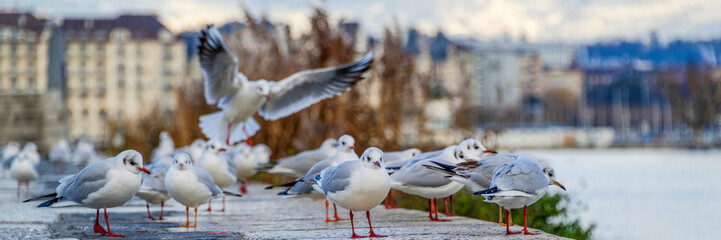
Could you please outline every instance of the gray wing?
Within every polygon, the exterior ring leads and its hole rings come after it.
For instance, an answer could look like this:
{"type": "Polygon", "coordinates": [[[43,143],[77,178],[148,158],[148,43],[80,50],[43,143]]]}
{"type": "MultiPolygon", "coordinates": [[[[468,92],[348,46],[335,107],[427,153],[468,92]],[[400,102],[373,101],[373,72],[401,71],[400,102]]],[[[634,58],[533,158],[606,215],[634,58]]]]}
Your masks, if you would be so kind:
{"type": "Polygon", "coordinates": [[[507,155],[498,155],[480,160],[481,166],[477,170],[478,176],[484,179],[488,182],[485,186],[488,186],[492,180],[495,169],[504,164],[509,163],[515,161],[517,156],[513,155],[505,154],[507,155]]]}
{"type": "Polygon", "coordinates": [[[361,75],[370,68],[373,58],[373,50],[357,61],[343,66],[302,71],[294,74],[278,82],[274,82],[270,90],[270,97],[259,110],[259,115],[268,120],[276,120],[297,112],[315,103],[328,98],[339,95],[348,90],[359,81],[363,79],[361,75]]]}
{"type": "Polygon", "coordinates": [[[151,173],[150,175],[146,174],[142,174],[141,188],[145,188],[160,192],[167,192],[164,183],[164,179],[166,174],[170,167],[169,165],[163,164],[153,164],[145,166],[151,173]]]}
{"type": "Polygon", "coordinates": [[[223,152],[219,155],[219,156],[225,160],[226,160],[227,166],[227,170],[232,174],[230,175],[235,176],[237,175],[235,162],[234,160],[233,153],[223,152]]]}
{"type": "Polygon", "coordinates": [[[412,156],[410,156],[410,150],[413,150],[411,149],[408,150],[391,152],[384,152],[383,154],[383,158],[385,163],[396,161],[405,160],[412,158],[412,156]]]}
{"type": "MultiPolygon", "coordinates": [[[[428,160],[422,160],[411,166],[406,165],[404,168],[390,175],[393,181],[406,185],[410,185],[424,187],[439,187],[448,184],[451,180],[444,177],[448,175],[447,174],[437,171],[429,169],[422,165],[436,165],[428,160]]],[[[449,162],[438,159],[433,159],[435,161],[451,165],[454,164],[449,162]]]]}
{"type": "Polygon", "coordinates": [[[95,192],[102,188],[108,182],[107,173],[114,167],[114,158],[109,158],[102,161],[96,162],[89,165],[82,170],[71,179],[61,179],[61,183],[66,185],[56,193],[61,196],[75,202],[80,203],[90,194],[95,192]]]}
{"type": "Polygon", "coordinates": [[[320,185],[326,195],[329,192],[333,193],[335,192],[344,190],[350,183],[350,177],[354,169],[358,167],[363,167],[359,165],[360,161],[348,161],[336,166],[327,168],[321,172],[321,174],[315,176],[315,181],[320,181],[320,185]]]}
{"type": "Polygon", "coordinates": [[[240,85],[246,82],[247,78],[237,70],[238,64],[237,59],[229,53],[220,33],[215,27],[210,27],[201,31],[201,35],[199,39],[200,43],[198,47],[199,62],[204,76],[205,97],[207,104],[215,104],[223,97],[234,94],[240,85]]]}
{"type": "Polygon", "coordinates": [[[539,165],[533,162],[527,161],[516,161],[504,164],[503,164],[494,171],[494,176],[490,187],[496,187],[503,191],[512,190],[516,190],[525,192],[531,194],[540,189],[547,187],[548,181],[539,165]]]}
{"type": "Polygon", "coordinates": [[[21,154],[16,154],[6,159],[2,162],[2,167],[5,169],[9,169],[11,166],[13,162],[21,154]]]}
{"type": "Polygon", "coordinates": [[[223,193],[222,189],[215,184],[213,179],[212,178],[212,177],[208,171],[199,167],[197,167],[193,166],[194,174],[195,174],[198,181],[202,184],[206,186],[211,192],[213,197],[221,194],[223,193]]]}
{"type": "Polygon", "coordinates": [[[279,162],[278,166],[285,168],[294,169],[299,170],[299,172],[306,172],[312,168],[312,166],[322,160],[327,158],[328,156],[318,150],[309,150],[311,151],[306,151],[294,156],[291,158],[285,159],[279,162]]]}

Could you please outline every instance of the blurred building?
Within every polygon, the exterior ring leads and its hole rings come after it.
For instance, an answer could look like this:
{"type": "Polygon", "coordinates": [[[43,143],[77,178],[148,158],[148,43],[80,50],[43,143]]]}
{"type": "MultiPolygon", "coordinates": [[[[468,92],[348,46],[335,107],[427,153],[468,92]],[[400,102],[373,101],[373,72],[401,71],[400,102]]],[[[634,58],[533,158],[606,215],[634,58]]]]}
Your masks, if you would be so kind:
{"type": "Polygon", "coordinates": [[[42,150],[46,150],[63,136],[63,127],[61,105],[61,92],[57,85],[50,84],[49,72],[57,68],[59,63],[51,61],[51,55],[58,47],[53,37],[58,28],[49,20],[26,13],[9,12],[0,14],[0,113],[0,144],[4,144],[9,141],[36,142],[42,150]]]}
{"type": "Polygon", "coordinates": [[[111,133],[108,124],[112,121],[121,124],[125,121],[134,119],[155,112],[159,113],[174,106],[174,88],[181,84],[186,65],[186,45],[162,25],[155,16],[139,15],[124,15],[111,19],[65,19],[62,24],[65,47],[65,64],[66,90],[70,138],[85,137],[97,141],[110,139],[111,133]],[[148,107],[157,105],[160,109],[148,107]]]}

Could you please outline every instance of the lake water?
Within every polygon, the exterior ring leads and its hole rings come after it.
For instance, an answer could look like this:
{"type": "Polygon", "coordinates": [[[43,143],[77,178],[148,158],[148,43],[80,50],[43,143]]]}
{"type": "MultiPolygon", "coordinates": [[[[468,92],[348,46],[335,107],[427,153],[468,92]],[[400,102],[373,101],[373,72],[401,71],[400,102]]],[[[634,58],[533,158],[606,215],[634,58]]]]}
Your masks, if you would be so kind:
{"type": "Polygon", "coordinates": [[[559,182],[564,184],[573,200],[580,202],[581,208],[574,209],[571,215],[580,219],[586,225],[593,223],[597,224],[594,237],[598,239],[718,239],[721,225],[721,150],[638,149],[594,149],[590,150],[541,150],[527,151],[547,161],[555,168],[559,182]]]}

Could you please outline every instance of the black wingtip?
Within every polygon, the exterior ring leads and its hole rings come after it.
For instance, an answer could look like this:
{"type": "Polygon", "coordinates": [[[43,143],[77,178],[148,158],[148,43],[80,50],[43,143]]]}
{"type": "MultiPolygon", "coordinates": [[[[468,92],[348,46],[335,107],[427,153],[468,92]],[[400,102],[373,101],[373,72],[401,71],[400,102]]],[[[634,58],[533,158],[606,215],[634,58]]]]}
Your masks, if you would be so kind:
{"type": "Polygon", "coordinates": [[[242,197],[242,195],[240,194],[227,191],[223,191],[224,195],[239,197],[242,197]]]}
{"type": "Polygon", "coordinates": [[[476,192],[473,193],[473,195],[477,195],[490,194],[495,193],[501,191],[496,187],[494,187],[489,189],[476,192]]]}
{"type": "Polygon", "coordinates": [[[61,200],[61,198],[54,198],[52,199],[42,203],[37,206],[39,208],[44,207],[48,207],[61,200]]]}
{"type": "Polygon", "coordinates": [[[448,170],[452,170],[456,168],[456,166],[446,164],[434,161],[430,161],[433,163],[443,168],[448,170]]]}
{"type": "Polygon", "coordinates": [[[28,199],[23,201],[24,202],[37,201],[46,198],[55,198],[57,195],[57,193],[52,193],[50,194],[49,194],[41,196],[28,199]]]}

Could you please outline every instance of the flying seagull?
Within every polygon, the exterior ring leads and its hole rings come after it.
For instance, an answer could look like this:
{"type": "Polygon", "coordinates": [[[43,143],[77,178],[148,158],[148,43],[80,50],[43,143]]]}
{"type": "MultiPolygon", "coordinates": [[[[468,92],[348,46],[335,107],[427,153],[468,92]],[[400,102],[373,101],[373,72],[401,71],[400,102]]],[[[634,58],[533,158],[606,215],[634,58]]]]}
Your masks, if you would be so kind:
{"type": "Polygon", "coordinates": [[[238,62],[237,57],[232,55],[223,40],[217,28],[211,26],[201,31],[199,50],[199,62],[204,75],[205,99],[208,104],[217,104],[221,111],[201,116],[199,125],[203,133],[210,139],[221,141],[225,140],[226,145],[231,145],[236,142],[247,139],[250,146],[249,138],[260,129],[259,125],[252,117],[257,111],[260,116],[267,120],[275,120],[288,116],[322,100],[339,95],[348,90],[358,82],[363,79],[362,74],[369,69],[374,57],[372,50],[359,60],[342,66],[301,71],[277,82],[264,80],[249,81],[245,75],[238,71],[238,62]]]}

